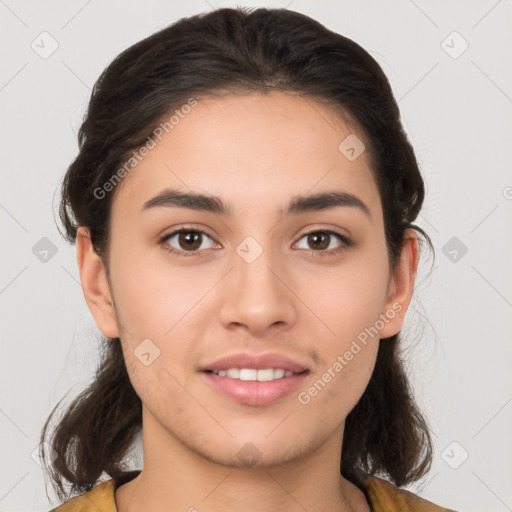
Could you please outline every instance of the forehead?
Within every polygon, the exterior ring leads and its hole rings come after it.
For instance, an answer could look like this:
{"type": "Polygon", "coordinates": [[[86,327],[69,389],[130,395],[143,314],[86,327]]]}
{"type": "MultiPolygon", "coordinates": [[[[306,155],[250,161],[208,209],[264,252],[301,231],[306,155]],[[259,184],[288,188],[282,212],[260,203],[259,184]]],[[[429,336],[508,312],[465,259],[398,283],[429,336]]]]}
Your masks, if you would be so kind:
{"type": "MultiPolygon", "coordinates": [[[[152,136],[153,146],[138,162],[117,187],[112,210],[140,214],[144,203],[166,188],[180,189],[186,192],[201,192],[221,197],[234,208],[234,213],[245,214],[258,208],[280,210],[295,196],[330,190],[344,191],[363,198],[375,217],[380,214],[380,203],[377,189],[369,165],[366,150],[356,158],[347,158],[346,147],[364,142],[364,135],[342,121],[332,110],[310,98],[279,92],[273,92],[265,95],[258,93],[199,99],[193,107],[171,112],[162,121],[159,136],[152,136]]],[[[355,149],[361,151],[362,145],[355,149]]]]}

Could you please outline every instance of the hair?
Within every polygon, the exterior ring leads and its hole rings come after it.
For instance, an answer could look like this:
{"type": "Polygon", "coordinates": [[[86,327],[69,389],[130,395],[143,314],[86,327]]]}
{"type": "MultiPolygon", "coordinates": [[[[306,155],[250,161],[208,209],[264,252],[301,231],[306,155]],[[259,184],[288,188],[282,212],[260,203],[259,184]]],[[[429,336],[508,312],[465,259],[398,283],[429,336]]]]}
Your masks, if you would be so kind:
{"type": "MultiPolygon", "coordinates": [[[[109,227],[113,192],[100,199],[94,191],[109,181],[135,150],[141,147],[164,116],[194,98],[276,91],[295,93],[328,106],[341,118],[354,122],[362,135],[382,204],[386,242],[390,267],[397,268],[407,229],[415,229],[433,247],[428,235],[413,223],[421,209],[424,198],[424,185],[414,151],[402,126],[400,112],[388,80],[380,66],[361,46],[303,14],[284,9],[251,8],[219,8],[209,13],[184,18],[129,47],[113,60],[96,82],[78,135],[79,151],[62,180],[59,216],[65,231],[60,233],[70,244],[75,243],[78,225],[88,227],[95,252],[102,258],[108,275],[109,227]]],[[[432,443],[427,422],[418,409],[407,377],[399,333],[380,342],[373,374],[361,398],[346,418],[340,473],[355,484],[366,476],[380,475],[401,486],[417,481],[429,471],[432,460],[432,443]]],[[[104,471],[114,480],[124,473],[126,455],[142,427],[142,404],[129,379],[119,338],[102,337],[102,356],[94,380],[67,408],[47,444],[59,455],[47,469],[59,497],[65,497],[63,479],[71,484],[71,493],[82,493],[92,489],[104,471]]],[[[42,430],[40,455],[43,461],[47,429],[60,400],[48,417],[42,430]]]]}

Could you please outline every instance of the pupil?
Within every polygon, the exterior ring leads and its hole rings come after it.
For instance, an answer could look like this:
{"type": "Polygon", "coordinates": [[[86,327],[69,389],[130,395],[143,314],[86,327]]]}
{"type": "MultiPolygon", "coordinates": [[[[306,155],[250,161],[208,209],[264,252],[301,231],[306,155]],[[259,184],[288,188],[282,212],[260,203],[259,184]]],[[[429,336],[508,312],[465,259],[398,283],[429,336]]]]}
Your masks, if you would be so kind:
{"type": "Polygon", "coordinates": [[[181,237],[180,242],[184,242],[184,245],[189,245],[189,248],[193,249],[194,250],[201,245],[197,243],[197,239],[198,241],[200,235],[199,233],[191,232],[184,232],[186,233],[182,233],[181,237]],[[190,247],[191,242],[193,245],[195,241],[195,245],[192,247],[190,247]]]}
{"type": "Polygon", "coordinates": [[[314,241],[312,245],[317,245],[317,248],[323,249],[327,247],[329,243],[325,243],[326,239],[327,241],[327,237],[326,234],[322,233],[316,233],[318,234],[314,234],[310,235],[310,243],[313,239],[314,241]],[[318,238],[320,237],[324,237],[324,242],[323,244],[318,245],[316,242],[318,242],[318,238]]]}

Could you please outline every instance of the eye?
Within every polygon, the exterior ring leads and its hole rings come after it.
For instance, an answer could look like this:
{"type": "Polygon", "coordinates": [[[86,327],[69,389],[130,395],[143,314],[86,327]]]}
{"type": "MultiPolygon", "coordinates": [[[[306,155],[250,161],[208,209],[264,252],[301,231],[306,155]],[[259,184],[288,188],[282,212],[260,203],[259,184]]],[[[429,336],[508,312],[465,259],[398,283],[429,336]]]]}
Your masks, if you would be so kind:
{"type": "MultiPolygon", "coordinates": [[[[203,244],[205,237],[213,241],[209,234],[202,230],[197,228],[181,228],[163,236],[158,242],[166,251],[183,256],[192,256],[200,254],[203,249],[208,249],[203,244]],[[173,238],[178,247],[172,246],[173,238]]],[[[346,236],[331,230],[319,230],[306,233],[299,240],[306,239],[306,244],[313,248],[310,252],[312,256],[334,256],[339,254],[353,244],[346,236]],[[340,242],[336,247],[332,248],[333,236],[340,242]]],[[[307,247],[298,247],[307,250],[307,247]]]]}
{"type": "Polygon", "coordinates": [[[166,235],[159,240],[159,242],[163,247],[163,248],[169,252],[184,256],[193,256],[198,254],[203,249],[208,248],[203,246],[203,238],[206,237],[213,240],[205,231],[197,228],[192,229],[190,228],[182,228],[166,235]],[[170,244],[173,238],[178,245],[177,248],[170,244]],[[186,250],[181,250],[180,246],[185,249],[186,250]]]}
{"type": "Polygon", "coordinates": [[[331,230],[318,230],[316,231],[312,231],[303,235],[300,240],[306,238],[306,243],[314,248],[311,252],[311,256],[334,256],[339,254],[345,250],[345,249],[353,244],[346,236],[331,230]],[[333,236],[337,238],[341,243],[337,246],[326,251],[331,245],[333,236]]]}

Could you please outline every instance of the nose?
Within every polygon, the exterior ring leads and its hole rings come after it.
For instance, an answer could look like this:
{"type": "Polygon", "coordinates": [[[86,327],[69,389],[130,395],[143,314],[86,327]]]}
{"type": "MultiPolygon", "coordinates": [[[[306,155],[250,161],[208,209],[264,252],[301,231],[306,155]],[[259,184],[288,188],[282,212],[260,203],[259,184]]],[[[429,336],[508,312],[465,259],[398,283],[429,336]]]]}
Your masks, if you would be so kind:
{"type": "Polygon", "coordinates": [[[233,267],[226,277],[224,284],[222,303],[220,312],[222,324],[228,329],[243,328],[254,336],[263,336],[268,329],[286,330],[296,321],[296,309],[291,279],[286,271],[272,255],[270,250],[264,250],[254,261],[246,260],[237,253],[233,254],[233,267]]]}

